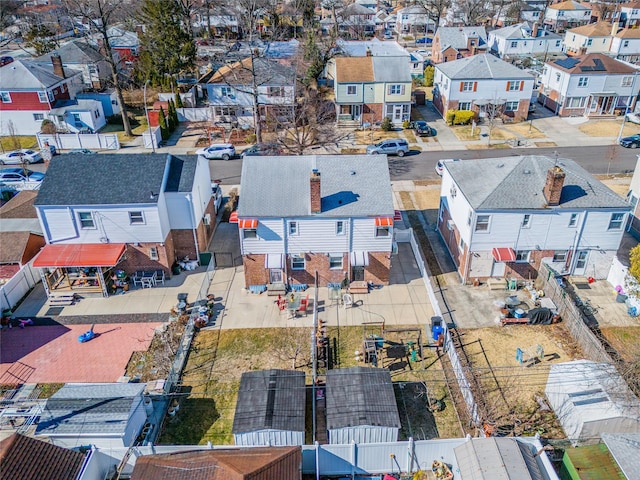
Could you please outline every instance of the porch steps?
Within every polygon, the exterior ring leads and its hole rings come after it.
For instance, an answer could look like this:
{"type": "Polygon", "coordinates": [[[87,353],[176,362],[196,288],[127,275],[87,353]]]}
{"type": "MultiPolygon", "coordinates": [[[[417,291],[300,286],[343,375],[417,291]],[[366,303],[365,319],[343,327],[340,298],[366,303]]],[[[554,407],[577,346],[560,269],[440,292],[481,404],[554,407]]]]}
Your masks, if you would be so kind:
{"type": "Polygon", "coordinates": [[[63,295],[54,295],[50,296],[48,301],[50,306],[69,306],[74,304],[77,299],[76,294],[65,294],[63,295]]]}

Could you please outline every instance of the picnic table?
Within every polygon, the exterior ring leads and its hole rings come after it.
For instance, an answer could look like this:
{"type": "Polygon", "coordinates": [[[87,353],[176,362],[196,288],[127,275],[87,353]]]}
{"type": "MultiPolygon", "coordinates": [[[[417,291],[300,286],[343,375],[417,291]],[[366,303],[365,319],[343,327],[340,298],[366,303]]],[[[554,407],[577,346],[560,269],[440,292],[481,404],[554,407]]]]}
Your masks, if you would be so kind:
{"type": "Polygon", "coordinates": [[[292,293],[293,294],[286,295],[285,299],[286,303],[286,308],[289,312],[291,317],[295,317],[298,309],[300,308],[301,296],[300,294],[292,293]]]}

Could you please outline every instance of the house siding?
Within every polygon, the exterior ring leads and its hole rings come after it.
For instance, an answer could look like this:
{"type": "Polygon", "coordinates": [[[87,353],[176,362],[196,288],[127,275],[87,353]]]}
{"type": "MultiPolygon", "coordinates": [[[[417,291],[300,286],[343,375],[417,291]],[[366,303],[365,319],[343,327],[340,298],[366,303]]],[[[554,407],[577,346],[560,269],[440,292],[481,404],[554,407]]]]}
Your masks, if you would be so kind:
{"type": "Polygon", "coordinates": [[[298,222],[299,233],[295,235],[286,235],[287,242],[286,249],[286,253],[291,253],[296,254],[300,252],[319,252],[326,253],[347,251],[349,247],[349,236],[350,224],[349,219],[341,218],[332,219],[326,218],[304,219],[288,218],[283,220],[287,229],[289,222],[294,221],[298,222]],[[344,221],[345,234],[340,235],[336,235],[336,221],[344,221]]]}
{"type": "MultiPolygon", "coordinates": [[[[11,103],[0,102],[0,111],[49,111],[51,108],[49,101],[44,102],[40,102],[37,91],[9,91],[11,98],[11,103]]],[[[40,92],[46,92],[43,88],[40,92]]],[[[68,91],[67,94],[67,99],[68,98],[68,91]]]]}
{"type": "Polygon", "coordinates": [[[260,219],[257,229],[257,238],[243,238],[243,229],[240,229],[241,248],[243,255],[254,253],[268,254],[284,253],[284,223],[280,217],[275,219],[260,219]]]}

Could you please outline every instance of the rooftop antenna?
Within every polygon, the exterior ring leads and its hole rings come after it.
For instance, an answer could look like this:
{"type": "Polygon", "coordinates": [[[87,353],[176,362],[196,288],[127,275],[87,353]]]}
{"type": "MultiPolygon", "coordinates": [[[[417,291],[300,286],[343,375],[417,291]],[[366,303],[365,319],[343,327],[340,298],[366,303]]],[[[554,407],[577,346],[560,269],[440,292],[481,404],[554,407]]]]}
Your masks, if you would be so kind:
{"type": "Polygon", "coordinates": [[[556,167],[558,166],[558,162],[559,154],[556,149],[553,153],[555,159],[554,162],[554,167],[556,167]]]}

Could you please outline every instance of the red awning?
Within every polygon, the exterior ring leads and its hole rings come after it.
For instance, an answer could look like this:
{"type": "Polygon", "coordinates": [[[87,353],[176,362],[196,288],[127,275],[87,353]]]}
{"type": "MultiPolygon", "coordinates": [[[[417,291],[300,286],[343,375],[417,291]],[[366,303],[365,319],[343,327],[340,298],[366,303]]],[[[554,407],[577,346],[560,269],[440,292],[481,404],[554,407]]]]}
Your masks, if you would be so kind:
{"type": "Polygon", "coordinates": [[[238,223],[238,216],[237,211],[233,211],[230,215],[229,219],[229,223],[238,223]]]}
{"type": "Polygon", "coordinates": [[[516,260],[516,256],[515,251],[511,248],[493,248],[492,253],[494,259],[498,262],[512,262],[516,260]]]}
{"type": "Polygon", "coordinates": [[[34,267],[111,267],[116,265],[125,251],[127,245],[120,243],[112,244],[65,244],[45,245],[37,256],[34,261],[34,267]]]}
{"type": "Polygon", "coordinates": [[[258,224],[258,220],[256,219],[240,219],[238,220],[239,228],[248,229],[253,229],[257,228],[258,224]]]}
{"type": "Polygon", "coordinates": [[[377,217],[375,220],[375,224],[377,227],[384,226],[393,226],[394,221],[393,217],[377,217]]]}

